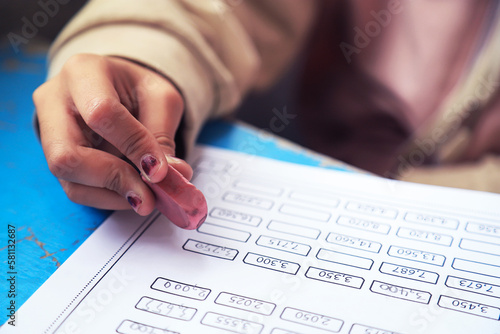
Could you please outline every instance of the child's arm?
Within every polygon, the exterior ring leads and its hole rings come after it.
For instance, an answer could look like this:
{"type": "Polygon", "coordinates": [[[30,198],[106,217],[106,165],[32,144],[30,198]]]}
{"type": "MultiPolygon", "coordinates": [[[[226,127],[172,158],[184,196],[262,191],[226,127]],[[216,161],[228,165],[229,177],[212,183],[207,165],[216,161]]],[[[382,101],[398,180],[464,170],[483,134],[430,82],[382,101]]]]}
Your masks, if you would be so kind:
{"type": "MultiPolygon", "coordinates": [[[[109,209],[121,209],[129,207],[127,201],[141,214],[149,214],[154,207],[154,196],[135,170],[120,158],[126,158],[154,183],[163,179],[167,172],[167,161],[162,153],[175,155],[175,139],[188,149],[192,146],[203,123],[207,118],[229,112],[237,105],[249,89],[269,85],[286,67],[296,52],[311,23],[317,2],[312,0],[296,2],[292,5],[287,0],[219,1],[177,0],[92,0],[66,27],[53,45],[50,55],[51,63],[48,82],[35,91],[34,99],[40,124],[40,136],[50,169],[60,180],[68,196],[74,201],[82,204],[109,209]],[[181,123],[182,137],[175,138],[181,123]]],[[[183,161],[169,159],[172,164],[185,175],[191,174],[190,167],[183,161]]]]}

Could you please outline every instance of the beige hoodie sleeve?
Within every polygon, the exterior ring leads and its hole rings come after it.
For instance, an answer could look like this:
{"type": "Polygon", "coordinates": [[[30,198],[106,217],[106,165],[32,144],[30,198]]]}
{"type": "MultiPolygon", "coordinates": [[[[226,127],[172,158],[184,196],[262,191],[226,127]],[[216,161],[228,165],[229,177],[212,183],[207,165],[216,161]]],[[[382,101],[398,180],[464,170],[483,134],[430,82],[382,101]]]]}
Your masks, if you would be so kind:
{"type": "Polygon", "coordinates": [[[226,113],[234,109],[248,90],[268,85],[280,75],[292,59],[311,24],[317,4],[314,0],[294,1],[293,6],[286,0],[225,0],[93,0],[88,3],[63,30],[51,48],[49,78],[58,73],[63,65],[73,54],[86,53],[119,56],[134,60],[152,67],[172,80],[181,91],[185,99],[186,109],[184,133],[187,147],[192,146],[203,123],[209,117],[226,113]]]}

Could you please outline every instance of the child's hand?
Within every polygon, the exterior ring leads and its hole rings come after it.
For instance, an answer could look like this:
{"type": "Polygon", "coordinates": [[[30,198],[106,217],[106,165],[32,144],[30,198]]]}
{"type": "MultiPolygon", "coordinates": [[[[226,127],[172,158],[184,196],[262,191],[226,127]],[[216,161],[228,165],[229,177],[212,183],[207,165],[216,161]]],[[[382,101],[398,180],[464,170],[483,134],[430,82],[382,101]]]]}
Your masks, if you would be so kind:
{"type": "Polygon", "coordinates": [[[124,209],[132,207],[141,215],[147,215],[154,209],[155,199],[152,192],[132,166],[120,157],[128,158],[140,171],[142,175],[154,183],[161,181],[166,176],[169,162],[189,180],[193,172],[185,161],[165,157],[175,154],[174,136],[181,120],[184,108],[183,99],[175,87],[162,76],[143,66],[120,58],[91,55],[78,55],[72,57],[65,65],[59,74],[40,86],[33,95],[39,122],[42,146],[51,172],[59,179],[68,197],[74,202],[103,209],[124,209]]]}

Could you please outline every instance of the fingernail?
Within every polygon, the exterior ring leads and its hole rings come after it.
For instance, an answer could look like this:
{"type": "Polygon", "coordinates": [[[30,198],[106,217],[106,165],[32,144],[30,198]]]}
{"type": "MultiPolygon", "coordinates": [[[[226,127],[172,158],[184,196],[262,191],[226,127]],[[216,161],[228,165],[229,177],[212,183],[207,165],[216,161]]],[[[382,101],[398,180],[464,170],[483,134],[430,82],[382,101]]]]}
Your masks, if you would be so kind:
{"type": "Polygon", "coordinates": [[[143,156],[141,160],[141,167],[147,179],[150,180],[152,176],[154,176],[157,171],[158,171],[160,164],[158,159],[152,155],[148,154],[144,156],[143,156]]]}
{"type": "Polygon", "coordinates": [[[137,212],[137,211],[139,207],[142,203],[142,201],[139,196],[132,192],[131,192],[127,194],[127,200],[133,209],[137,212]]]}
{"type": "Polygon", "coordinates": [[[166,155],[166,158],[169,163],[179,163],[183,162],[183,160],[174,156],[168,155],[166,155]]]}

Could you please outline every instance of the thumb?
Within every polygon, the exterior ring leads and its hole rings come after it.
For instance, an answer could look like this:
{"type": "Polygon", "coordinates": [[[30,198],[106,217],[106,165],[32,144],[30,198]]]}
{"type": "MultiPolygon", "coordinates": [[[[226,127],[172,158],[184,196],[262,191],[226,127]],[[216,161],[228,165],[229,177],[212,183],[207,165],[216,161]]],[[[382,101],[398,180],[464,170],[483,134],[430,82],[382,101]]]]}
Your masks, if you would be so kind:
{"type": "Polygon", "coordinates": [[[169,167],[173,167],[174,168],[182,174],[188,181],[191,180],[191,179],[193,175],[193,171],[190,165],[185,161],[174,156],[172,156],[166,155],[167,161],[169,165],[169,167]]]}

